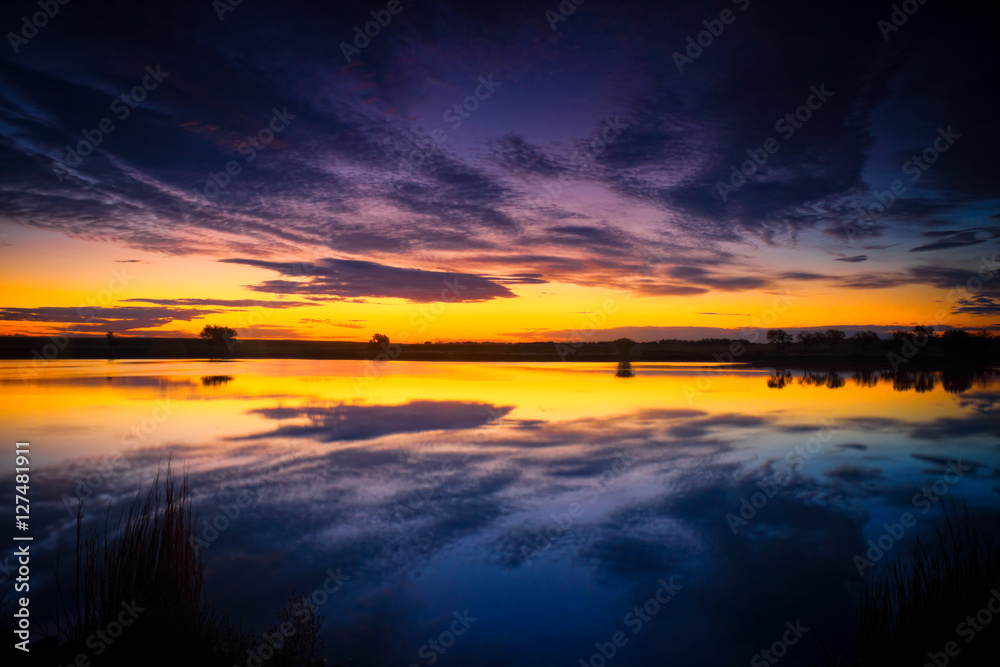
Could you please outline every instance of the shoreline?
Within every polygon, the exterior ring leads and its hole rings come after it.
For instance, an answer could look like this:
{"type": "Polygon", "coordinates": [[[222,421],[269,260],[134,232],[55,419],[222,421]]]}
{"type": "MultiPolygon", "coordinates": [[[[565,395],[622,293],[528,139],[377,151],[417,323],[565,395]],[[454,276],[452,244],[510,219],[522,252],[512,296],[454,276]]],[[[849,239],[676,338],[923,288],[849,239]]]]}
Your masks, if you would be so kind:
{"type": "Polygon", "coordinates": [[[626,360],[633,363],[662,362],[698,363],[728,366],[806,367],[855,366],[892,369],[894,361],[899,371],[923,368],[959,367],[985,369],[1000,362],[997,350],[960,354],[943,350],[933,344],[910,357],[901,356],[896,346],[885,340],[872,349],[860,350],[847,341],[837,349],[806,350],[800,342],[779,350],[773,344],[746,343],[739,346],[741,354],[733,356],[734,340],[672,341],[636,344],[627,357],[621,357],[613,342],[567,343],[559,342],[501,343],[456,343],[390,344],[377,349],[368,343],[336,341],[310,341],[279,339],[254,339],[237,341],[232,354],[223,348],[212,351],[209,341],[192,338],[120,338],[113,347],[103,338],[89,337],[73,338],[7,336],[0,338],[0,359],[16,361],[81,360],[124,360],[161,359],[230,361],[256,359],[358,360],[442,362],[618,362],[626,360]]]}

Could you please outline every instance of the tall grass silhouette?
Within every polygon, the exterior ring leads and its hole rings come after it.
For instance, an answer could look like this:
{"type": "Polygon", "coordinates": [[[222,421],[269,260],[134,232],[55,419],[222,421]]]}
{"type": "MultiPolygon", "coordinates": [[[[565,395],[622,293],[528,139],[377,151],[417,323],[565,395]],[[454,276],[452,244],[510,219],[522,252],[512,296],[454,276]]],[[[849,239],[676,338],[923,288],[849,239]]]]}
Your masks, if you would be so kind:
{"type": "Polygon", "coordinates": [[[78,507],[74,592],[74,614],[72,634],[83,637],[87,631],[108,623],[120,613],[123,602],[136,601],[145,608],[144,617],[174,626],[190,625],[187,630],[195,629],[201,619],[204,564],[190,538],[195,532],[188,481],[186,476],[178,489],[168,468],[162,491],[159,473],[143,499],[140,495],[121,513],[113,531],[109,524],[112,512],[109,507],[102,538],[95,531],[83,536],[83,506],[78,507]]]}
{"type": "Polygon", "coordinates": [[[258,667],[318,667],[323,665],[319,618],[316,608],[294,593],[287,606],[279,609],[267,634],[281,638],[262,661],[258,649],[265,641],[263,634],[250,632],[217,611],[204,597],[204,562],[194,540],[196,525],[187,475],[178,485],[169,466],[162,478],[159,471],[149,488],[120,511],[116,521],[109,506],[101,533],[95,529],[85,530],[83,506],[78,507],[75,554],[70,592],[65,591],[57,572],[58,615],[55,635],[33,642],[31,654],[18,656],[19,664],[58,665],[77,664],[80,655],[103,667],[165,666],[226,667],[249,665],[258,667]]]}
{"type": "Polygon", "coordinates": [[[943,527],[937,530],[935,543],[928,544],[919,540],[909,558],[898,557],[863,594],[860,600],[852,664],[866,666],[935,664],[929,654],[937,655],[937,664],[943,664],[941,655],[949,641],[954,642],[958,650],[957,655],[944,657],[949,665],[992,665],[1000,652],[1000,614],[994,614],[991,624],[975,618],[1000,588],[1000,555],[994,538],[970,520],[966,510],[959,516],[953,507],[943,527]],[[967,620],[970,616],[975,620],[971,625],[967,620]]]}

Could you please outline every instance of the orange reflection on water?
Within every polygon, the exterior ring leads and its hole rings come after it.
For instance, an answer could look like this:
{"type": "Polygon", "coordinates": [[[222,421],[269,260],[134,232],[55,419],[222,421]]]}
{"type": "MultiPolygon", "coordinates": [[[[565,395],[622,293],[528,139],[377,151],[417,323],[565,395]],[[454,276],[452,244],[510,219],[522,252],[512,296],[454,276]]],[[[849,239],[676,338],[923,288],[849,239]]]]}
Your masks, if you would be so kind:
{"type": "MultiPolygon", "coordinates": [[[[635,364],[633,378],[615,377],[615,363],[446,363],[284,360],[256,360],[221,363],[194,361],[53,361],[28,382],[20,379],[21,362],[0,362],[0,418],[5,440],[33,440],[40,460],[52,462],[83,456],[101,456],[120,450],[180,447],[233,453],[247,445],[236,438],[273,429],[275,421],[258,411],[282,407],[346,405],[399,406],[418,401],[478,403],[508,409],[504,421],[552,423],[618,419],[652,411],[697,411],[708,415],[735,414],[772,417],[780,423],[819,423],[823,420],[860,416],[922,422],[965,414],[956,394],[946,392],[940,382],[924,391],[897,391],[889,380],[868,387],[844,373],[840,388],[829,388],[830,380],[796,373],[779,390],[767,387],[771,371],[671,364],[635,364]]],[[[996,380],[982,380],[983,386],[996,387],[996,380]]]]}

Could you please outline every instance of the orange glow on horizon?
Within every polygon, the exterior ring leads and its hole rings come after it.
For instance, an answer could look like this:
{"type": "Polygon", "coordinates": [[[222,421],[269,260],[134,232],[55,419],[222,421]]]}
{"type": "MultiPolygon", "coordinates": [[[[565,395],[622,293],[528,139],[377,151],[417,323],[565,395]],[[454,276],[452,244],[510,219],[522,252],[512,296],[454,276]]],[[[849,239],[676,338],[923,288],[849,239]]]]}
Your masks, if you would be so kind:
{"type": "MultiPolygon", "coordinates": [[[[824,327],[857,325],[909,328],[917,324],[977,328],[999,324],[1000,319],[959,315],[940,322],[937,317],[948,291],[916,284],[883,289],[848,289],[819,282],[788,281],[780,290],[717,291],[691,296],[645,296],[618,289],[562,283],[513,285],[516,297],[464,303],[414,303],[399,299],[367,298],[364,302],[328,301],[290,308],[206,306],[175,306],[171,313],[189,318],[115,332],[122,336],[196,336],[205,324],[222,324],[239,330],[243,338],[367,341],[374,332],[386,333],[397,342],[581,340],[577,331],[598,329],[588,340],[608,339],[599,330],[623,327],[715,327],[737,331],[742,328],[824,327]]],[[[128,299],[193,299],[309,302],[309,296],[269,294],[248,288],[276,276],[266,269],[218,262],[218,258],[201,255],[170,256],[128,249],[122,245],[67,238],[53,232],[29,231],[17,243],[0,246],[5,267],[2,283],[5,298],[0,307],[32,309],[40,306],[79,309],[89,306],[153,308],[157,305],[128,299]]],[[[104,334],[56,321],[16,321],[9,318],[0,322],[1,335],[104,334]]],[[[648,339],[664,337],[652,333],[648,339]]]]}

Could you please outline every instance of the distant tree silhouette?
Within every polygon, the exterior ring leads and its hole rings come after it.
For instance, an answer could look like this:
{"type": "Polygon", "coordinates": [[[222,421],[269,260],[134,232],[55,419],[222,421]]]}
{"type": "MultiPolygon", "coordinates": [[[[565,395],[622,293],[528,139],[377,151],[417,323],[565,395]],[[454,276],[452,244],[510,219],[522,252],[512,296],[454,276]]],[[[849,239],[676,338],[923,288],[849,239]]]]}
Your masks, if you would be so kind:
{"type": "Polygon", "coordinates": [[[114,333],[109,331],[106,335],[106,339],[110,347],[117,347],[119,343],[119,339],[114,333]]]}
{"type": "Polygon", "coordinates": [[[956,346],[960,346],[964,344],[968,344],[972,342],[974,338],[972,334],[964,330],[958,329],[951,329],[941,332],[940,339],[947,347],[956,346]]]}
{"type": "Polygon", "coordinates": [[[238,334],[234,329],[226,326],[210,325],[206,325],[200,333],[200,337],[205,340],[210,341],[210,353],[211,359],[215,359],[217,347],[221,343],[231,350],[238,334]]]}
{"type": "Polygon", "coordinates": [[[630,359],[631,352],[637,342],[629,338],[624,337],[612,341],[620,358],[626,360],[630,359]]]}
{"type": "Polygon", "coordinates": [[[822,336],[822,338],[827,344],[830,351],[836,350],[842,342],[846,339],[846,335],[844,331],[835,329],[828,329],[822,336]]]}
{"type": "Polygon", "coordinates": [[[780,349],[787,346],[793,342],[793,337],[789,333],[782,329],[770,329],[766,335],[766,340],[770,343],[775,344],[778,349],[780,349]]]}
{"type": "Polygon", "coordinates": [[[913,336],[912,332],[905,331],[897,330],[890,333],[890,338],[893,343],[904,343],[912,340],[913,336]]]}
{"type": "Polygon", "coordinates": [[[945,352],[951,356],[974,357],[985,355],[995,354],[1000,351],[996,345],[998,339],[986,331],[980,331],[974,334],[960,329],[949,329],[941,332],[934,340],[938,342],[945,352]]]}
{"type": "MultiPolygon", "coordinates": [[[[398,356],[398,352],[394,354],[390,349],[390,339],[387,335],[379,333],[375,333],[371,338],[368,344],[368,353],[375,361],[393,359],[398,356]]],[[[399,346],[394,346],[398,350],[399,346]]]]}
{"type": "Polygon", "coordinates": [[[876,332],[869,330],[855,332],[851,337],[851,340],[855,342],[861,350],[863,352],[867,351],[870,346],[878,342],[880,339],[876,332]]]}
{"type": "Polygon", "coordinates": [[[807,351],[820,341],[820,334],[808,332],[800,332],[798,335],[800,341],[807,351]]]}

